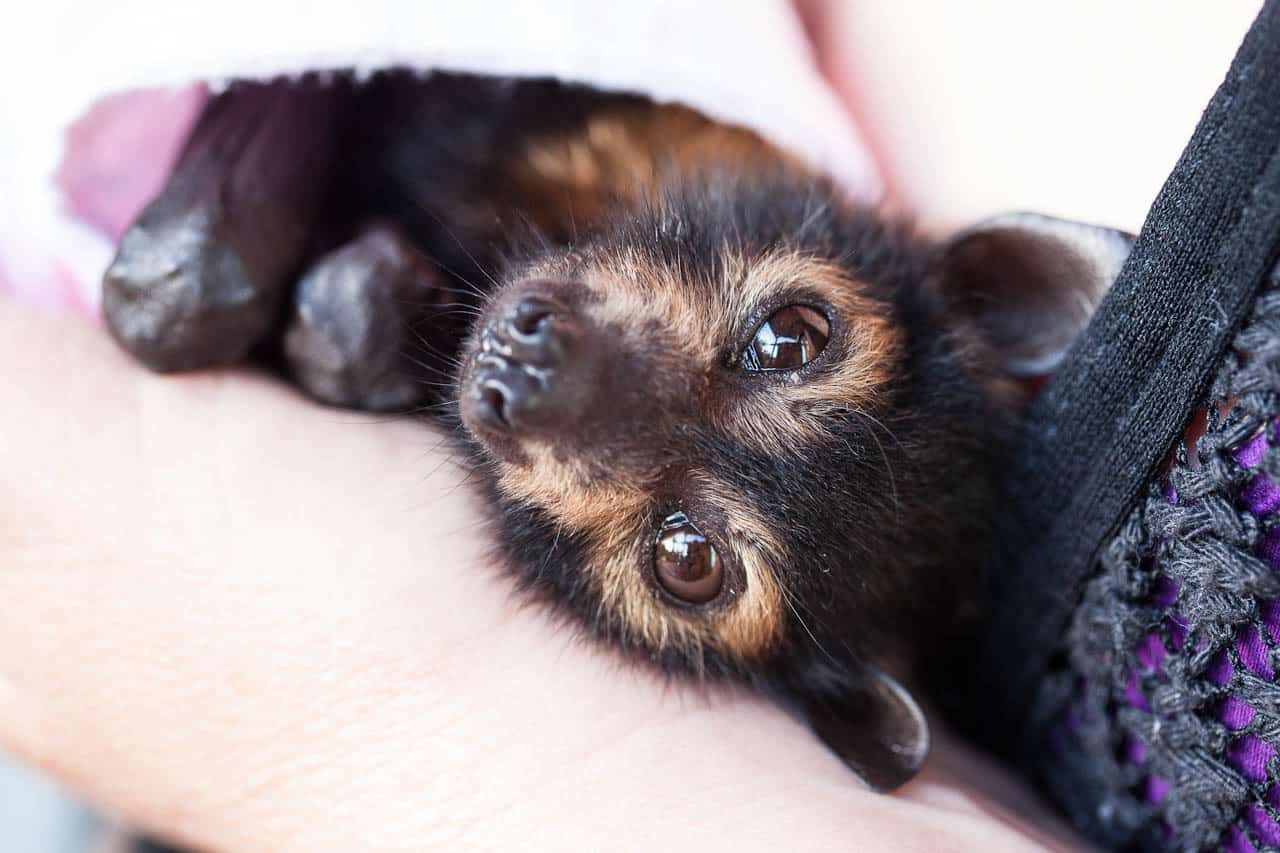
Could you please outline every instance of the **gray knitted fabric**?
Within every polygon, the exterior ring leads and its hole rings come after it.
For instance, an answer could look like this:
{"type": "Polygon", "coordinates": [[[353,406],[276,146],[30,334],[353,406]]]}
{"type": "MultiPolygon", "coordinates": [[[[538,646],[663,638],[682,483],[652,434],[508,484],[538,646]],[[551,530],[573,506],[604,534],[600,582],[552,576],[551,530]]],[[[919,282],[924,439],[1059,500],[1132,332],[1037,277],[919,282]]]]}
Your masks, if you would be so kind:
{"type": "Polygon", "coordinates": [[[1218,372],[1209,398],[1143,500],[1104,548],[1051,672],[1033,701],[1033,726],[1041,733],[1048,786],[1090,837],[1110,846],[1146,849],[1280,850],[1280,526],[1280,269],[1276,270],[1218,372]]]}

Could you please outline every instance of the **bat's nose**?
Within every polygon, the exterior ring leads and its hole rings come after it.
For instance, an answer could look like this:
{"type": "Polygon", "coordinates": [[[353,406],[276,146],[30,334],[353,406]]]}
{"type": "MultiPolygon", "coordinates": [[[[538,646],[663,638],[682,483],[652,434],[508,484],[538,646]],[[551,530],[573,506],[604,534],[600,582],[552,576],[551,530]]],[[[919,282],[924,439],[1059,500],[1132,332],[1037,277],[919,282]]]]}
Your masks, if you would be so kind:
{"type": "Polygon", "coordinates": [[[552,283],[536,281],[522,284],[512,298],[503,301],[484,324],[480,336],[480,347],[463,394],[465,411],[492,429],[516,435],[552,433],[570,426],[581,417],[593,394],[593,361],[583,319],[568,300],[558,297],[552,283]]]}

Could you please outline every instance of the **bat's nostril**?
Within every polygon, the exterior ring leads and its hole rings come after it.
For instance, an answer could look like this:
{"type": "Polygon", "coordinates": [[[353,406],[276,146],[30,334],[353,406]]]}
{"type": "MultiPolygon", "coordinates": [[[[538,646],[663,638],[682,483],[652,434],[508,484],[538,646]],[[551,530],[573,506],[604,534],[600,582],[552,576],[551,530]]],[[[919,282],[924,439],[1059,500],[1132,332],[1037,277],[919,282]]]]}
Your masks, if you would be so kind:
{"type": "Polygon", "coordinates": [[[542,368],[564,365],[581,334],[581,322],[572,309],[557,300],[539,293],[526,295],[509,304],[498,320],[489,327],[486,346],[516,363],[542,368]]]}
{"type": "Polygon", "coordinates": [[[563,307],[546,299],[539,297],[529,297],[520,301],[515,307],[511,321],[512,328],[517,334],[527,337],[535,337],[546,330],[552,317],[564,311],[563,307]]]}
{"type": "Polygon", "coordinates": [[[490,426],[505,430],[510,429],[511,425],[508,413],[508,399],[502,389],[490,384],[481,388],[477,395],[477,412],[490,426]]]}

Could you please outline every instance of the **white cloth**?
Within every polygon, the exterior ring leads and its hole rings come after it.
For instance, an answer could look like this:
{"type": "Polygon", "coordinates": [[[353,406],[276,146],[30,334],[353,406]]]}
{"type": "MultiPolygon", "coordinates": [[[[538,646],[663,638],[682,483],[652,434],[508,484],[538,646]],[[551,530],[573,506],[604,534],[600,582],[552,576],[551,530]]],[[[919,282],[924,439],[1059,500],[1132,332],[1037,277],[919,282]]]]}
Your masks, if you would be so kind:
{"type": "MultiPolygon", "coordinates": [[[[149,0],[98,3],[69,0],[29,0],[9,9],[0,42],[0,279],[8,278],[10,289],[32,291],[34,281],[60,276],[74,280],[89,304],[96,302],[97,279],[110,254],[110,238],[75,219],[53,177],[66,152],[65,131],[105,94],[243,77],[260,78],[311,70],[352,68],[364,72],[394,66],[517,75],[546,75],[683,102],[716,118],[749,126],[832,175],[857,198],[875,201],[882,191],[878,175],[849,115],[820,74],[798,17],[788,0],[529,0],[365,0],[358,2],[223,0],[215,4],[149,0]]],[[[158,156],[118,141],[110,155],[122,159],[158,156]]]]}

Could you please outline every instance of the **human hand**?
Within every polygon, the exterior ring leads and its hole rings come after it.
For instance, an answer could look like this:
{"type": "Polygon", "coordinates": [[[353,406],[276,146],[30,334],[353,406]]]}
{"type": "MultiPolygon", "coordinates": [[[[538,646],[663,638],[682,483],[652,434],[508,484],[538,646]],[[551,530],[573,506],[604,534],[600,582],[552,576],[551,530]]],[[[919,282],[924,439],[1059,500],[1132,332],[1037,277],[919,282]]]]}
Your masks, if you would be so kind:
{"type": "Polygon", "coordinates": [[[0,599],[8,603],[0,628],[0,743],[131,823],[204,850],[545,848],[695,848],[1022,849],[1052,842],[1047,825],[1026,816],[1035,810],[997,768],[943,736],[924,774],[892,798],[870,794],[798,723],[760,700],[732,691],[670,683],[575,637],[539,608],[514,599],[497,567],[485,558],[484,518],[434,431],[423,424],[321,408],[266,378],[243,372],[160,378],[137,369],[94,328],[0,304],[0,359],[8,366],[0,398],[0,599]]]}

